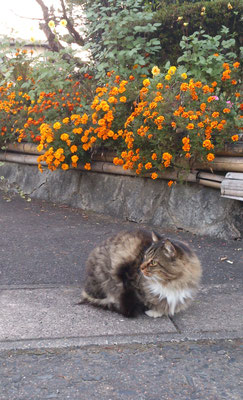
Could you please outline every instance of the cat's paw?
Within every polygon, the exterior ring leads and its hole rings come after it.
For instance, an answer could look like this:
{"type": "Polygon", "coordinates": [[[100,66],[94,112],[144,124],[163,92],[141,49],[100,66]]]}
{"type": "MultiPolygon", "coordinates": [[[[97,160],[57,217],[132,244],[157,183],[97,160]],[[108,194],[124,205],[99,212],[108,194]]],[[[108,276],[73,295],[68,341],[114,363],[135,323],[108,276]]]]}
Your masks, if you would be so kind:
{"type": "Polygon", "coordinates": [[[147,310],[146,312],[145,310],[145,314],[150,317],[155,318],[156,318],[160,317],[164,314],[155,310],[147,310]]]}

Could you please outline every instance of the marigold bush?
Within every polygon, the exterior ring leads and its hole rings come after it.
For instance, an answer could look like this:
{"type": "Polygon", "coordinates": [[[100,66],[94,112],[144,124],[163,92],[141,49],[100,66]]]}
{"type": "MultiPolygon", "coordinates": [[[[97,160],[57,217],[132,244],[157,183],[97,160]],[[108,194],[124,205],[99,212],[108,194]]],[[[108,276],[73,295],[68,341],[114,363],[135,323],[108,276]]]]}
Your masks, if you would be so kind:
{"type": "Polygon", "coordinates": [[[223,147],[226,141],[238,141],[240,125],[239,111],[241,107],[239,89],[240,83],[239,62],[223,63],[219,72],[220,79],[205,83],[195,78],[188,78],[184,68],[172,66],[162,71],[156,66],[153,67],[151,77],[146,77],[142,82],[133,76],[133,69],[126,80],[110,71],[107,75],[107,82],[102,86],[96,87],[93,97],[82,91],[82,83],[73,81],[69,76],[70,88],[68,92],[61,89],[53,92],[42,92],[34,101],[23,89],[23,80],[20,75],[14,84],[5,84],[0,89],[0,146],[6,146],[9,142],[27,140],[38,144],[38,150],[43,153],[39,157],[39,169],[45,161],[50,170],[76,168],[80,163],[87,169],[92,169],[92,153],[100,148],[107,148],[117,153],[113,161],[115,165],[122,165],[124,169],[134,169],[137,174],[146,173],[153,179],[158,178],[158,172],[170,168],[190,168],[195,161],[205,161],[209,163],[214,159],[215,151],[223,147]]]}

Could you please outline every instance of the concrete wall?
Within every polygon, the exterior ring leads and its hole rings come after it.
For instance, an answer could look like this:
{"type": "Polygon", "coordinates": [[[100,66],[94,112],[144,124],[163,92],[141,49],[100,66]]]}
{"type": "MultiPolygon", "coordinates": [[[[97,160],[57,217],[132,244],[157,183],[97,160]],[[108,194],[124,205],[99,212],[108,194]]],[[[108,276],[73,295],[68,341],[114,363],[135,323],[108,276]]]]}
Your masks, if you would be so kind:
{"type": "Polygon", "coordinates": [[[0,176],[5,177],[0,180],[0,188],[6,188],[16,191],[22,191],[31,197],[58,203],[62,203],[85,210],[89,210],[137,222],[163,227],[180,228],[201,235],[207,235],[225,238],[238,238],[243,229],[243,203],[238,201],[220,197],[220,190],[208,188],[194,184],[177,184],[169,188],[166,180],[154,180],[143,178],[122,176],[89,172],[82,172],[74,170],[64,171],[59,170],[54,172],[46,170],[41,174],[35,166],[4,162],[0,167],[0,176]]]}

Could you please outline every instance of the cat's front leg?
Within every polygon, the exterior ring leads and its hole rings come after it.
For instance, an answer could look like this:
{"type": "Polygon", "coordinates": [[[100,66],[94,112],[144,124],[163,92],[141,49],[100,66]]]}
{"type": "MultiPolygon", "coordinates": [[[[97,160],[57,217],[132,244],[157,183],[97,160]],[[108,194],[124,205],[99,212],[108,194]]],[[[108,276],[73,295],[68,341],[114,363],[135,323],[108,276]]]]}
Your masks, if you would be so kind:
{"type": "Polygon", "coordinates": [[[145,314],[153,318],[158,318],[164,316],[168,316],[169,309],[167,300],[165,298],[155,304],[154,304],[150,302],[146,304],[147,308],[147,311],[145,311],[145,314]]]}
{"type": "Polygon", "coordinates": [[[163,312],[152,309],[145,311],[145,314],[150,317],[155,318],[161,317],[165,314],[163,312]]]}

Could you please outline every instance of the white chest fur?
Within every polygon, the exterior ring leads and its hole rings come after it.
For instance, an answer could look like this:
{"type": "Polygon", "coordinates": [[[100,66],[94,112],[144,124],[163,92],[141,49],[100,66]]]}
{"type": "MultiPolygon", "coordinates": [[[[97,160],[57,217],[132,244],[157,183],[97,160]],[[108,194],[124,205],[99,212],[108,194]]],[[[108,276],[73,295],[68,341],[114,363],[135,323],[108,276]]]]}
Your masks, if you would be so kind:
{"type": "Polygon", "coordinates": [[[170,315],[174,315],[174,314],[177,304],[182,303],[182,305],[187,298],[192,298],[193,292],[192,290],[188,289],[174,290],[170,288],[163,286],[159,281],[155,280],[150,280],[152,281],[147,282],[147,287],[151,294],[152,294],[159,297],[159,301],[166,298],[169,306],[169,313],[170,315]]]}

